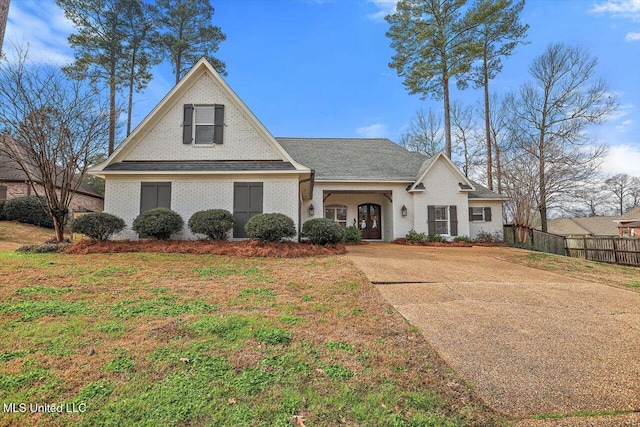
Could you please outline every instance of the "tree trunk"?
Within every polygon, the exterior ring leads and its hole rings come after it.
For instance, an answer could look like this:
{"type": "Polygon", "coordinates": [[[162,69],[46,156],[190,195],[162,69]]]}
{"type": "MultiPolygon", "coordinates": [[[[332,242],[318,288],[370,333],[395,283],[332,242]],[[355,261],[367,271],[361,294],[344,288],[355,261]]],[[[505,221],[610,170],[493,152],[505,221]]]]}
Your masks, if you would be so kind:
{"type": "Polygon", "coordinates": [[[64,218],[61,219],[55,216],[52,217],[53,220],[56,239],[58,243],[60,243],[64,242],[64,218]]]}
{"type": "Polygon", "coordinates": [[[443,88],[444,94],[443,98],[444,106],[445,132],[445,153],[451,160],[452,154],[451,127],[450,114],[449,84],[449,80],[445,73],[443,73],[443,88]]]}
{"type": "Polygon", "coordinates": [[[501,164],[500,153],[500,149],[496,144],[495,149],[495,155],[496,153],[495,160],[496,170],[497,188],[498,194],[502,194],[502,173],[501,164]]]}
{"type": "Polygon", "coordinates": [[[487,66],[487,62],[486,49],[485,51],[483,65],[484,91],[485,117],[486,146],[487,150],[487,182],[489,190],[493,191],[493,186],[492,167],[493,169],[492,150],[491,134],[490,123],[490,113],[489,90],[489,86],[487,66]]]}
{"type": "Polygon", "coordinates": [[[541,218],[541,228],[543,232],[547,232],[547,195],[546,190],[545,161],[544,132],[542,132],[540,136],[539,147],[539,153],[540,157],[539,162],[539,177],[540,195],[539,210],[541,218]]]}
{"type": "Polygon", "coordinates": [[[136,59],[136,53],[135,50],[132,54],[131,65],[129,77],[128,100],[127,128],[126,134],[128,137],[131,131],[132,113],[133,94],[134,88],[135,67],[136,59]]]}

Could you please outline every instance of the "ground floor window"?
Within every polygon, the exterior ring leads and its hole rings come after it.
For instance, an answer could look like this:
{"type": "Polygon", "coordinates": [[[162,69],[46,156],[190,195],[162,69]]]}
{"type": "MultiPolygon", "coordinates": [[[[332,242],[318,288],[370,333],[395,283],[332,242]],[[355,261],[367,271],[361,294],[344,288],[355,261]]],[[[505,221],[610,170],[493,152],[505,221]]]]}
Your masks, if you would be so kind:
{"type": "Polygon", "coordinates": [[[447,206],[435,206],[435,233],[442,235],[449,235],[449,211],[447,206]]]}
{"type": "Polygon", "coordinates": [[[324,217],[335,221],[339,223],[343,228],[346,228],[347,222],[347,210],[346,206],[338,205],[332,205],[325,207],[325,212],[324,217]]]}
{"type": "Polygon", "coordinates": [[[453,236],[458,236],[458,231],[457,208],[455,205],[443,206],[429,205],[427,210],[428,218],[428,233],[433,234],[453,236]]]}
{"type": "Polygon", "coordinates": [[[474,207],[470,208],[471,212],[470,219],[472,221],[484,221],[484,208],[482,207],[474,207]]]}
{"type": "Polygon", "coordinates": [[[233,238],[240,238],[246,237],[244,227],[250,218],[256,215],[263,213],[263,182],[234,182],[234,200],[233,211],[234,221],[233,238]]]}
{"type": "Polygon", "coordinates": [[[151,209],[161,207],[171,209],[171,182],[143,182],[141,185],[141,202],[140,211],[141,213],[151,209]]]}
{"type": "Polygon", "coordinates": [[[7,196],[7,186],[1,185],[0,186],[0,200],[6,200],[7,196]]]}

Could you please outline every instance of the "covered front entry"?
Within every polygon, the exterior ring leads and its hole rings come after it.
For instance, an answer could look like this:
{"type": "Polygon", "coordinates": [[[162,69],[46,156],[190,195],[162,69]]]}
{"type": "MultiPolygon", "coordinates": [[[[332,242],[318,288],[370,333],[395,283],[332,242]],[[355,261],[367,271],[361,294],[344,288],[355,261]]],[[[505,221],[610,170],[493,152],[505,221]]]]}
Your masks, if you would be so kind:
{"type": "Polygon", "coordinates": [[[363,239],[381,239],[382,236],[381,231],[381,214],[382,210],[379,204],[366,203],[358,205],[358,227],[361,230],[363,239]]]}

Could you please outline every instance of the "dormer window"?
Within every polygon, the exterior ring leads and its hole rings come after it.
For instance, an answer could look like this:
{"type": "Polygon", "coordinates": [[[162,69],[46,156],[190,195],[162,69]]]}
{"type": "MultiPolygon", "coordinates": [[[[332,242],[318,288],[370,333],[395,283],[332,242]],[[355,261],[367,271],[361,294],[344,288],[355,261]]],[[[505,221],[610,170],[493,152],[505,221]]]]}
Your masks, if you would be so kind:
{"type": "Polygon", "coordinates": [[[186,104],[184,108],[183,133],[183,144],[205,145],[222,144],[224,133],[224,105],[219,104],[209,105],[200,105],[186,104]]]}

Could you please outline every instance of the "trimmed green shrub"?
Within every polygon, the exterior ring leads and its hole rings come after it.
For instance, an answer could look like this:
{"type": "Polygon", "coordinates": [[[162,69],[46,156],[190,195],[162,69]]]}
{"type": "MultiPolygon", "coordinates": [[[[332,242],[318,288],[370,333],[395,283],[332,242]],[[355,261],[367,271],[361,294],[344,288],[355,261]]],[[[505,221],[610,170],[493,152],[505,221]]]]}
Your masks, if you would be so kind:
{"type": "Polygon", "coordinates": [[[487,243],[503,242],[504,240],[502,231],[498,230],[491,232],[486,231],[482,230],[476,236],[474,240],[477,242],[489,242],[487,243]]]}
{"type": "Polygon", "coordinates": [[[419,243],[425,240],[426,240],[427,237],[425,233],[421,233],[417,232],[413,229],[412,228],[405,236],[405,238],[406,242],[411,243],[419,243]]]}
{"type": "Polygon", "coordinates": [[[345,230],[336,221],[325,218],[315,218],[307,221],[303,224],[302,231],[303,234],[308,236],[313,244],[323,245],[340,243],[345,237],[345,230]]]}
{"type": "Polygon", "coordinates": [[[470,243],[473,241],[467,236],[457,236],[452,240],[455,242],[461,242],[470,243]]]}
{"type": "Polygon", "coordinates": [[[116,216],[106,213],[89,213],[75,218],[71,224],[71,232],[83,234],[96,241],[105,241],[113,234],[123,230],[125,226],[124,220],[116,216]]]}
{"type": "Polygon", "coordinates": [[[430,234],[426,237],[426,241],[429,242],[437,242],[442,243],[447,241],[447,239],[441,235],[439,234],[430,234]]]}
{"type": "Polygon", "coordinates": [[[277,242],[283,239],[296,236],[295,226],[293,220],[285,215],[277,213],[271,213],[269,214],[261,214],[251,217],[245,226],[245,232],[249,237],[262,240],[264,242],[277,242]]]}
{"type": "Polygon", "coordinates": [[[233,215],[229,211],[222,209],[214,209],[195,212],[188,221],[188,228],[195,234],[203,234],[214,240],[227,240],[228,232],[233,228],[234,220],[233,215]]]}
{"type": "Polygon", "coordinates": [[[6,201],[4,200],[0,200],[0,221],[2,220],[6,220],[6,218],[4,214],[4,206],[6,201]]]}
{"type": "Polygon", "coordinates": [[[345,228],[345,241],[348,242],[358,242],[362,241],[362,234],[361,230],[357,227],[353,226],[349,226],[345,228]]]}
{"type": "Polygon", "coordinates": [[[149,236],[161,240],[168,240],[172,234],[179,232],[183,229],[184,221],[178,213],[166,208],[156,208],[144,212],[134,219],[132,226],[133,230],[144,236],[149,236]]]}
{"type": "MultiPolygon", "coordinates": [[[[22,223],[27,223],[42,227],[52,228],[54,227],[53,220],[45,211],[39,201],[37,196],[29,196],[6,200],[3,211],[6,219],[12,221],[16,220],[22,223]]],[[[46,206],[44,198],[41,199],[46,206]]]]}

